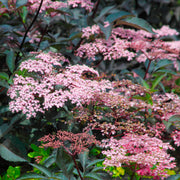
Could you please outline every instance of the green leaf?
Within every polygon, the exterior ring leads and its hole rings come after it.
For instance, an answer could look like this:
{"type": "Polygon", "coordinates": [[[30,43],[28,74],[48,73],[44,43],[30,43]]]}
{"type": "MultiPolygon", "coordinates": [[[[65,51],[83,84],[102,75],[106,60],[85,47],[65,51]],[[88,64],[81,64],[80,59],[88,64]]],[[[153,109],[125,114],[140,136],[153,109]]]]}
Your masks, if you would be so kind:
{"type": "Polygon", "coordinates": [[[89,151],[88,149],[82,153],[78,154],[78,156],[80,160],[80,162],[82,166],[84,171],[85,171],[85,167],[87,163],[88,159],[89,151]]]}
{"type": "Polygon", "coordinates": [[[4,80],[0,80],[0,86],[7,88],[9,88],[9,84],[4,80]]]}
{"type": "Polygon", "coordinates": [[[104,159],[97,159],[95,160],[94,160],[89,163],[88,164],[86,168],[88,168],[100,162],[104,161],[104,159]]]}
{"type": "Polygon", "coordinates": [[[22,118],[23,115],[20,115],[18,114],[14,116],[11,120],[10,124],[7,124],[7,123],[0,126],[0,138],[1,138],[7,134],[13,127],[14,123],[15,123],[21,118],[22,118]]]}
{"type": "Polygon", "coordinates": [[[128,12],[124,11],[118,11],[120,12],[116,12],[111,14],[106,17],[105,21],[108,21],[110,23],[114,22],[116,20],[120,20],[128,17],[129,16],[134,16],[128,12]]]}
{"type": "Polygon", "coordinates": [[[97,23],[100,19],[101,20],[103,16],[104,16],[108,13],[113,9],[116,7],[114,6],[109,6],[107,7],[106,7],[103,9],[101,11],[99,15],[100,16],[98,16],[93,20],[97,23]]]}
{"type": "Polygon", "coordinates": [[[36,168],[46,175],[47,177],[51,177],[52,176],[52,172],[47,168],[43,166],[31,163],[29,163],[30,165],[36,168]]]}
{"type": "Polygon", "coordinates": [[[180,115],[174,115],[169,118],[169,122],[180,122],[180,115]]]}
{"type": "Polygon", "coordinates": [[[4,6],[5,4],[5,6],[8,10],[8,0],[0,0],[0,3],[1,1],[4,6]]]}
{"type": "Polygon", "coordinates": [[[14,51],[10,50],[6,50],[5,52],[6,56],[6,63],[11,73],[13,73],[13,72],[15,68],[15,62],[14,55],[14,51]]]}
{"type": "Polygon", "coordinates": [[[176,174],[178,175],[173,175],[167,178],[166,180],[179,180],[180,178],[180,174],[176,174]]]}
{"type": "Polygon", "coordinates": [[[46,180],[44,179],[48,179],[44,176],[33,173],[29,173],[31,174],[26,174],[16,180],[28,180],[37,179],[38,177],[38,180],[41,179],[46,180]]]}
{"type": "Polygon", "coordinates": [[[117,25],[123,25],[121,24],[131,26],[135,28],[147,31],[151,33],[155,34],[152,29],[152,27],[148,22],[143,19],[136,17],[131,17],[133,18],[128,18],[121,20],[117,22],[117,25]]]}
{"type": "Polygon", "coordinates": [[[19,7],[24,5],[27,4],[28,0],[16,0],[16,8],[20,8],[19,7]]]}
{"type": "Polygon", "coordinates": [[[62,147],[58,149],[56,157],[56,164],[57,164],[59,168],[61,168],[66,177],[70,177],[73,173],[74,165],[74,163],[71,156],[66,153],[62,147]]]}
{"type": "Polygon", "coordinates": [[[140,77],[141,83],[145,88],[150,89],[149,85],[144,79],[140,77]]]}
{"type": "Polygon", "coordinates": [[[21,15],[23,23],[26,23],[26,19],[28,12],[27,7],[25,6],[23,6],[21,15]]]}
{"type": "Polygon", "coordinates": [[[11,177],[16,179],[17,178],[20,176],[20,167],[18,166],[15,167],[9,166],[7,170],[8,177],[11,177]]]}
{"type": "Polygon", "coordinates": [[[151,90],[154,90],[155,88],[166,75],[166,73],[162,75],[156,77],[154,81],[153,79],[151,90]]]}
{"type": "Polygon", "coordinates": [[[102,166],[98,166],[100,167],[93,167],[92,172],[94,172],[104,170],[104,167],[102,166]]]}
{"type": "Polygon", "coordinates": [[[102,32],[104,33],[106,40],[108,40],[110,36],[112,31],[113,26],[111,23],[109,26],[105,27],[101,24],[99,22],[98,24],[102,32]]]}
{"type": "Polygon", "coordinates": [[[8,81],[9,79],[9,75],[8,74],[4,72],[0,72],[0,79],[4,79],[8,81]]]}
{"type": "Polygon", "coordinates": [[[96,173],[90,173],[92,172],[85,174],[85,176],[83,177],[88,178],[98,180],[102,180],[102,178],[96,173]]]}
{"type": "Polygon", "coordinates": [[[31,148],[35,151],[39,151],[40,148],[34,144],[31,144],[31,148]]]}
{"type": "Polygon", "coordinates": [[[8,161],[17,162],[27,162],[27,160],[17,155],[13,152],[7,148],[7,147],[2,144],[0,144],[0,156],[4,159],[8,161]]]}
{"type": "Polygon", "coordinates": [[[171,65],[173,62],[167,59],[163,59],[163,60],[158,61],[154,68],[153,72],[154,70],[154,72],[163,67],[168,66],[166,65],[171,65]]]}
{"type": "Polygon", "coordinates": [[[180,86],[180,78],[179,78],[175,80],[175,84],[179,86],[180,86]]]}
{"type": "Polygon", "coordinates": [[[81,38],[82,34],[82,32],[74,32],[72,33],[71,33],[68,39],[69,40],[73,40],[77,38],[81,38]]]}

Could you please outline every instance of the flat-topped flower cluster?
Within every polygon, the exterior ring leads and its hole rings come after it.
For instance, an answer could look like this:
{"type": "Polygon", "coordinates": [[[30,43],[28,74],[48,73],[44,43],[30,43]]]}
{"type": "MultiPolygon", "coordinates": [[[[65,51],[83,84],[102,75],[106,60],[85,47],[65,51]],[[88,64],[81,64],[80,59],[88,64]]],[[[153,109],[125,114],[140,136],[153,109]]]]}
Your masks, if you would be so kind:
{"type": "MultiPolygon", "coordinates": [[[[82,38],[84,38],[83,42],[77,50],[76,55],[81,57],[90,59],[95,60],[97,55],[102,55],[103,60],[117,60],[122,58],[126,58],[129,62],[134,59],[139,62],[144,62],[148,59],[151,60],[168,59],[173,60],[174,66],[177,70],[179,69],[177,61],[180,57],[180,41],[167,42],[162,39],[170,36],[174,36],[180,34],[175,30],[168,27],[170,26],[163,26],[161,29],[153,30],[155,34],[150,33],[143,30],[138,30],[136,31],[132,29],[127,29],[120,27],[116,27],[112,29],[112,33],[108,39],[105,39],[103,33],[98,25],[94,25],[91,27],[87,27],[82,30],[82,38]]],[[[105,27],[108,25],[106,23],[105,27]]]]}

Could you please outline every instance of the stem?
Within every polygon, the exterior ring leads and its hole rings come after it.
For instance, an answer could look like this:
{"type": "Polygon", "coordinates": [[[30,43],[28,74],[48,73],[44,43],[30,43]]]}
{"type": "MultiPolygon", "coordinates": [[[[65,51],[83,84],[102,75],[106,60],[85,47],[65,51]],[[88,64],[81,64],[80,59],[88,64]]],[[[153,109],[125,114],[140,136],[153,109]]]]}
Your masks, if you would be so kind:
{"type": "Polygon", "coordinates": [[[80,173],[78,166],[76,162],[75,157],[73,154],[72,156],[74,163],[79,175],[81,180],[83,180],[83,179],[80,173]]]}
{"type": "Polygon", "coordinates": [[[145,80],[149,70],[151,62],[153,61],[149,59],[148,67],[147,67],[144,78],[143,79],[145,80]]]}
{"type": "MultiPolygon", "coordinates": [[[[21,50],[23,46],[28,33],[33,25],[37,18],[39,13],[42,6],[43,0],[41,0],[39,7],[35,16],[30,25],[27,29],[25,33],[22,41],[19,48],[21,50]]],[[[15,62],[17,62],[18,61],[20,52],[18,52],[16,58],[15,62]]]]}
{"type": "Polygon", "coordinates": [[[44,36],[46,33],[48,26],[47,24],[44,30],[43,29],[42,35],[36,49],[37,52],[39,48],[44,36]]]}
{"type": "Polygon", "coordinates": [[[94,6],[94,10],[93,13],[91,17],[94,18],[95,15],[97,11],[100,1],[101,0],[97,0],[94,6]]]}

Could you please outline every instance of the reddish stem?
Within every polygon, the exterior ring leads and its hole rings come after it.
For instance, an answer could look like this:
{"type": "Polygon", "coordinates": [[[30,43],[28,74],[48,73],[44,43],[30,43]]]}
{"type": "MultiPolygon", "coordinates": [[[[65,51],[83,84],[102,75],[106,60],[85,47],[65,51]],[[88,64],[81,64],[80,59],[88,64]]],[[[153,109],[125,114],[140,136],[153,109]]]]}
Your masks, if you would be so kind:
{"type": "Polygon", "coordinates": [[[81,180],[84,180],[80,173],[77,163],[75,159],[75,158],[74,154],[72,157],[76,168],[80,177],[81,180]]]}

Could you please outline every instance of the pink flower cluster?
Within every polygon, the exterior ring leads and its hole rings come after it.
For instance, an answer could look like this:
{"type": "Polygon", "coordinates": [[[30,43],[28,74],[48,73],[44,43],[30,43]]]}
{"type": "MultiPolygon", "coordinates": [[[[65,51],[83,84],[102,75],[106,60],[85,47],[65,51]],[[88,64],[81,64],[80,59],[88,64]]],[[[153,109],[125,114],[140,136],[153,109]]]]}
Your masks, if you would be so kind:
{"type": "Polygon", "coordinates": [[[96,97],[101,93],[106,91],[107,88],[112,89],[111,83],[107,80],[98,81],[86,78],[86,73],[90,73],[95,76],[99,76],[98,72],[91,68],[87,66],[83,65],[79,65],[69,66],[63,69],[61,67],[61,62],[67,62],[68,60],[64,58],[61,54],[47,53],[40,53],[35,56],[35,59],[30,59],[26,61],[22,62],[19,68],[24,74],[20,75],[16,75],[14,79],[14,83],[9,90],[8,94],[12,100],[9,105],[12,112],[17,112],[21,111],[25,114],[27,114],[27,119],[33,116],[35,117],[37,112],[43,112],[48,109],[54,106],[58,108],[63,107],[65,103],[69,100],[74,104],[78,106],[82,106],[84,104],[88,104],[92,101],[96,101],[96,97]],[[32,77],[28,77],[30,72],[31,74],[32,77]]]}
{"type": "Polygon", "coordinates": [[[176,130],[172,133],[172,137],[174,141],[174,143],[175,145],[180,146],[180,131],[176,130]]]}
{"type": "Polygon", "coordinates": [[[160,30],[153,30],[157,33],[155,35],[145,31],[141,30],[136,31],[131,29],[127,29],[118,27],[113,29],[111,35],[107,41],[102,36],[103,34],[98,27],[98,25],[94,25],[91,27],[87,27],[82,30],[82,37],[88,39],[92,35],[97,34],[95,40],[90,42],[86,42],[80,45],[77,51],[76,55],[81,57],[95,60],[96,55],[101,54],[104,60],[113,60],[111,59],[117,60],[123,58],[121,57],[126,57],[128,61],[135,59],[139,62],[144,62],[148,59],[151,60],[168,59],[172,60],[176,69],[178,70],[177,59],[179,59],[180,50],[177,45],[176,41],[172,41],[173,44],[160,40],[161,36],[170,36],[180,34],[175,30],[171,29],[167,26],[163,26],[160,30]],[[174,44],[175,42],[176,46],[174,44]]]}
{"type": "Polygon", "coordinates": [[[86,9],[87,11],[91,12],[93,8],[94,5],[95,4],[90,1],[92,0],[68,0],[68,5],[73,7],[74,8],[78,6],[79,5],[81,5],[81,7],[86,9]]]}
{"type": "Polygon", "coordinates": [[[104,140],[104,144],[103,147],[108,148],[108,147],[111,149],[102,151],[103,154],[107,156],[103,164],[107,167],[111,166],[122,167],[120,166],[130,167],[135,164],[135,168],[134,170],[138,175],[145,176],[151,176],[155,179],[159,179],[159,178],[163,179],[169,176],[167,173],[167,169],[170,169],[175,167],[175,163],[174,162],[175,158],[171,157],[170,156],[166,151],[169,149],[173,150],[173,148],[167,143],[163,143],[161,140],[154,137],[150,137],[147,135],[143,135],[127,134],[124,136],[119,140],[112,138],[109,140],[104,140]]]}
{"type": "MultiPolygon", "coordinates": [[[[78,6],[79,4],[83,9],[84,7],[87,11],[91,12],[93,8],[94,4],[91,0],[67,0],[67,2],[60,1],[54,0],[56,1],[50,0],[43,0],[43,2],[42,6],[40,10],[41,13],[45,11],[51,11],[48,13],[52,16],[56,16],[59,15],[59,12],[55,10],[58,10],[62,8],[66,8],[70,6],[74,8],[78,6]]],[[[34,13],[38,9],[40,4],[40,0],[28,0],[28,3],[26,5],[28,8],[29,12],[34,13]]],[[[9,6],[9,9],[5,8],[3,4],[0,4],[0,8],[4,11],[1,12],[5,13],[6,11],[10,12],[14,12],[16,9],[16,0],[12,0],[8,2],[9,6]]]]}
{"type": "Polygon", "coordinates": [[[79,133],[75,134],[70,132],[64,131],[59,130],[56,134],[57,135],[52,135],[50,134],[43,137],[38,140],[39,141],[43,141],[43,147],[48,147],[57,148],[64,147],[67,153],[73,156],[77,155],[75,154],[80,154],[81,152],[86,150],[89,146],[94,145],[100,145],[100,141],[96,140],[95,136],[85,133],[79,133]]]}

